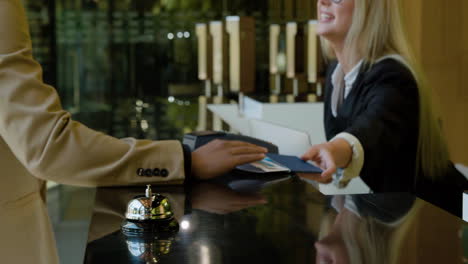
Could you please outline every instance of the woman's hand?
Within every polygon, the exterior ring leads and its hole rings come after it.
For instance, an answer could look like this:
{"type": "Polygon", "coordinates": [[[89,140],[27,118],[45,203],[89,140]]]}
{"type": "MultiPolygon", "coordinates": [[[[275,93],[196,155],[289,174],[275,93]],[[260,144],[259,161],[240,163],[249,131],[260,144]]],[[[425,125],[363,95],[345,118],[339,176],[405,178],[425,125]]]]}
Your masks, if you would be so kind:
{"type": "Polygon", "coordinates": [[[195,178],[202,179],[210,179],[219,176],[228,172],[235,168],[236,166],[256,161],[262,160],[267,152],[267,149],[253,144],[237,141],[214,140],[195,150],[192,154],[192,174],[195,178]]]}
{"type": "Polygon", "coordinates": [[[351,160],[352,156],[352,149],[346,140],[339,138],[332,141],[325,143],[312,146],[301,158],[304,160],[310,160],[316,163],[323,171],[321,175],[323,181],[331,181],[333,174],[337,172],[337,168],[346,168],[349,164],[351,160]]]}

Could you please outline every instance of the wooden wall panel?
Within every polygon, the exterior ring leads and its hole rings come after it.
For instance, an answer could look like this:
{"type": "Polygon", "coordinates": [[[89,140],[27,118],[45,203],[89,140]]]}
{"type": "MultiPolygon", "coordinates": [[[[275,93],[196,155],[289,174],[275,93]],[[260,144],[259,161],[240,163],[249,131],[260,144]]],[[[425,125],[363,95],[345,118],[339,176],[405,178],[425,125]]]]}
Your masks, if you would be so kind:
{"type": "Polygon", "coordinates": [[[434,98],[440,102],[440,109],[444,132],[448,140],[450,153],[454,162],[468,165],[468,35],[468,16],[463,15],[468,13],[468,0],[452,0],[450,5],[441,5],[439,0],[416,0],[408,1],[402,0],[403,14],[409,38],[426,75],[428,82],[434,90],[434,98]]]}
{"type": "Polygon", "coordinates": [[[464,14],[462,20],[462,30],[463,38],[462,43],[463,43],[462,66],[462,86],[460,86],[460,94],[464,99],[464,103],[468,105],[468,14],[468,1],[463,1],[462,12],[464,14]]]}
{"type": "Polygon", "coordinates": [[[422,28],[422,61],[423,67],[426,71],[429,82],[434,88],[441,103],[441,109],[444,131],[448,139],[451,155],[454,162],[468,164],[468,130],[466,114],[468,113],[468,106],[463,98],[460,94],[464,89],[465,85],[463,81],[465,75],[463,63],[463,55],[465,47],[468,43],[465,42],[463,28],[463,8],[465,0],[453,0],[450,5],[440,5],[440,1],[434,0],[426,0],[423,5],[422,28]]]}
{"type": "Polygon", "coordinates": [[[412,45],[412,49],[415,53],[416,58],[419,60],[420,59],[421,45],[421,38],[422,30],[421,32],[422,14],[422,2],[419,0],[408,1],[406,0],[400,0],[403,18],[406,31],[408,38],[412,45]]]}
{"type": "MultiPolygon", "coordinates": [[[[468,1],[463,1],[462,14],[463,19],[462,22],[462,33],[463,37],[462,44],[462,74],[461,85],[459,86],[460,94],[459,92],[460,98],[458,113],[459,117],[458,118],[462,124],[461,131],[460,135],[465,138],[468,137],[468,14],[468,1]]],[[[460,156],[460,161],[467,165],[468,165],[468,140],[465,140],[464,144],[458,151],[457,156],[460,156]]]]}

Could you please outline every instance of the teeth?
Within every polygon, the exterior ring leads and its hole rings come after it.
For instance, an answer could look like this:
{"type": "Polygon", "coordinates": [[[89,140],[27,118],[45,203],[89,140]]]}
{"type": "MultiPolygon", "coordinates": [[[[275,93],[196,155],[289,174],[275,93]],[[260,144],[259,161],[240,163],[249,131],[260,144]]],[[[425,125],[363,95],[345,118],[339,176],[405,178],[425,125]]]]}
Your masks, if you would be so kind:
{"type": "Polygon", "coordinates": [[[321,19],[324,20],[328,20],[333,18],[333,16],[326,14],[322,13],[321,15],[321,19]]]}

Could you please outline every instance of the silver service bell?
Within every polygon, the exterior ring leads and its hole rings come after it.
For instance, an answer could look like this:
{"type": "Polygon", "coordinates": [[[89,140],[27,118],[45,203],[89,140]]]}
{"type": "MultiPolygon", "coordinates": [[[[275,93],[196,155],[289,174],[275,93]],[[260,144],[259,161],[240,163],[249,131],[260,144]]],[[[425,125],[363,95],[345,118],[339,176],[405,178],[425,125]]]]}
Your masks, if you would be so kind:
{"type": "Polygon", "coordinates": [[[136,197],[129,202],[127,206],[127,210],[125,216],[127,220],[134,221],[149,221],[168,220],[172,220],[174,216],[172,209],[169,202],[167,198],[162,195],[158,194],[153,194],[150,185],[148,185],[144,196],[142,195],[136,197]]]}
{"type": "Polygon", "coordinates": [[[125,215],[126,219],[122,223],[121,228],[126,240],[129,252],[137,261],[145,263],[159,263],[160,257],[169,253],[175,236],[180,228],[174,216],[174,214],[167,198],[159,194],[153,194],[151,190],[151,186],[147,185],[145,195],[137,196],[128,203],[125,215]]]}

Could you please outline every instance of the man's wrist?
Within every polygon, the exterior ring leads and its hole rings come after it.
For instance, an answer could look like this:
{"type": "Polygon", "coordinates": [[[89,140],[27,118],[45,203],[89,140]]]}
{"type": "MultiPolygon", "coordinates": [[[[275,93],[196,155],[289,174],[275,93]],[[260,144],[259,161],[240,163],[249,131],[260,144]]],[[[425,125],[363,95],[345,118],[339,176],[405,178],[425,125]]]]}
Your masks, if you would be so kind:
{"type": "Polygon", "coordinates": [[[183,153],[184,161],[185,182],[185,183],[189,183],[192,179],[193,178],[192,171],[192,153],[189,146],[185,144],[182,144],[183,153]]]}

